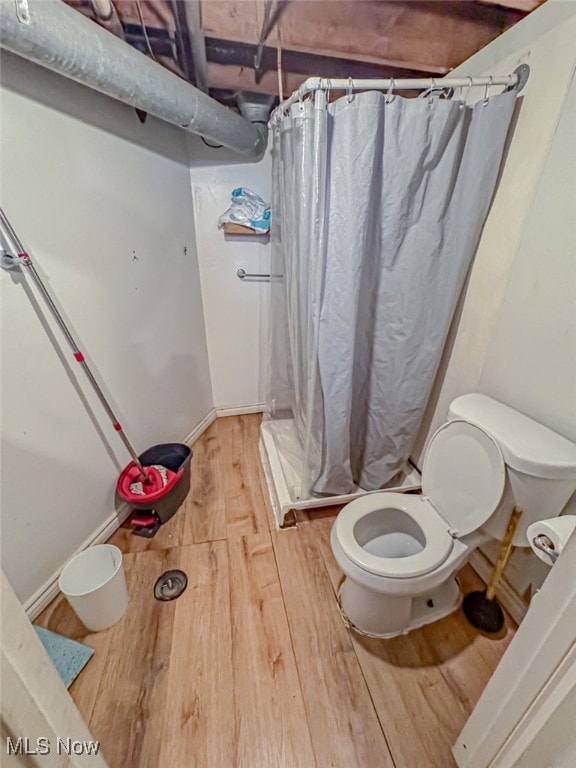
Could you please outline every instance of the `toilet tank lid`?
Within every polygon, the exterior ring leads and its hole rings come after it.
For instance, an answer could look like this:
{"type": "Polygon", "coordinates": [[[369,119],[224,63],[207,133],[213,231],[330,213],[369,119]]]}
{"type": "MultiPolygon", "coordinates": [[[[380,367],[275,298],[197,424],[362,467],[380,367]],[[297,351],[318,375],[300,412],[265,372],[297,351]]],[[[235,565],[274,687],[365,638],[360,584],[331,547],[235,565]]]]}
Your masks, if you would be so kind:
{"type": "Polygon", "coordinates": [[[449,418],[465,420],[485,430],[498,442],[507,465],[514,469],[535,477],[551,479],[576,479],[576,445],[550,429],[513,409],[483,394],[474,393],[458,397],[450,405],[449,418]]]}

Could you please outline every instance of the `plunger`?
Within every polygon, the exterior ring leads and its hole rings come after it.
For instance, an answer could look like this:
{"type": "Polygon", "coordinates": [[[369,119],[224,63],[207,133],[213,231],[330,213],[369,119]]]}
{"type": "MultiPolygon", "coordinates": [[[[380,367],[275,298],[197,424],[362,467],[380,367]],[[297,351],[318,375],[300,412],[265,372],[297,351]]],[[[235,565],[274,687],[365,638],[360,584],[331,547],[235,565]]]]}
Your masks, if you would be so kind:
{"type": "Polygon", "coordinates": [[[495,597],[496,591],[509,558],[512,548],[512,542],[522,511],[519,507],[514,507],[505,534],[500,552],[492,573],[487,589],[483,591],[474,591],[465,596],[462,604],[464,613],[469,622],[476,628],[488,634],[499,634],[503,628],[505,623],[504,612],[495,597]]]}

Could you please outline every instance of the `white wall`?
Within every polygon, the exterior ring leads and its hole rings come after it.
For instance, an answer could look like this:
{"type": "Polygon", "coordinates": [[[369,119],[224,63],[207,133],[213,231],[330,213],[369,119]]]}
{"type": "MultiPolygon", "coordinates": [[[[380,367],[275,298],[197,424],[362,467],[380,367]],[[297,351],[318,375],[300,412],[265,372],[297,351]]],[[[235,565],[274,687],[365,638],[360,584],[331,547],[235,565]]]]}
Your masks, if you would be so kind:
{"type": "Polygon", "coordinates": [[[239,186],[248,187],[269,202],[271,193],[271,160],[269,152],[260,163],[243,162],[241,157],[226,150],[208,148],[199,137],[190,136],[189,147],[197,242],[213,392],[215,407],[229,407],[262,403],[264,396],[262,392],[268,288],[268,283],[242,281],[236,275],[237,268],[244,268],[247,272],[270,273],[270,247],[268,239],[255,236],[230,236],[217,229],[218,217],[229,207],[231,190],[239,186]]]}
{"type": "MultiPolygon", "coordinates": [[[[479,390],[519,410],[576,442],[576,154],[574,146],[574,132],[576,124],[576,81],[573,79],[542,173],[516,258],[511,270],[507,290],[495,323],[493,335],[478,385],[479,390]]],[[[528,550],[514,552],[507,570],[507,578],[520,595],[533,586],[540,586],[549,569],[528,550]]],[[[498,555],[498,546],[493,542],[485,550],[493,562],[498,555]]],[[[576,514],[576,498],[574,497],[565,512],[576,514]]]]}
{"type": "MultiPolygon", "coordinates": [[[[465,292],[456,315],[415,453],[419,461],[432,432],[444,421],[450,401],[462,393],[478,391],[491,395],[571,439],[576,440],[576,160],[574,147],[576,47],[576,3],[550,1],[458,68],[457,73],[474,75],[511,72],[519,63],[526,62],[531,68],[530,78],[520,98],[505,163],[465,292]]],[[[518,594],[527,598],[533,588],[539,586],[548,571],[529,550],[516,550],[506,571],[507,580],[518,594]]],[[[484,551],[493,563],[499,546],[492,542],[484,551]]]]}
{"type": "MultiPolygon", "coordinates": [[[[212,407],[186,142],[183,132],[150,118],[143,126],[132,109],[10,55],[2,56],[1,127],[2,205],[53,291],[138,451],[164,441],[181,441],[212,407]]],[[[130,460],[88,386],[41,302],[31,303],[19,278],[11,273],[0,273],[2,305],[2,565],[21,600],[27,601],[115,511],[114,489],[119,470],[130,460]]]]}
{"type": "MultiPolygon", "coordinates": [[[[529,355],[532,369],[553,363],[554,371],[566,371],[573,363],[576,350],[565,336],[556,336],[556,329],[566,321],[558,315],[553,321],[549,313],[557,313],[556,305],[569,302],[569,254],[564,254],[546,274],[546,284],[535,282],[531,287],[534,312],[540,313],[541,331],[537,337],[527,332],[517,341],[514,333],[506,332],[508,341],[504,345],[496,339],[505,333],[504,325],[509,321],[518,322],[513,305],[519,305],[518,298],[511,299],[524,279],[530,281],[521,246],[534,236],[535,231],[542,232],[541,242],[550,236],[546,209],[534,210],[535,198],[558,126],[576,66],[576,3],[551,0],[458,68],[452,74],[475,75],[508,73],[523,61],[531,67],[530,78],[519,99],[503,170],[483,232],[465,292],[457,311],[415,452],[416,460],[421,460],[425,443],[444,420],[451,399],[466,392],[482,391],[483,371],[488,360],[498,353],[499,361],[490,364],[491,393],[496,394],[495,377],[508,381],[506,403],[523,411],[527,396],[519,394],[523,372],[511,375],[510,366],[529,355]]],[[[521,387],[531,390],[532,409],[526,412],[553,428],[559,425],[557,413],[568,408],[569,382],[551,377],[546,388],[525,381],[521,387]]],[[[553,233],[555,257],[547,247],[548,259],[557,258],[563,250],[573,216],[557,217],[559,230],[553,233]]],[[[576,423],[569,427],[564,423],[562,434],[574,434],[576,423]]],[[[564,204],[570,205],[575,197],[568,195],[564,204]]],[[[571,407],[572,418],[575,413],[572,400],[571,407]]]]}
{"type": "Polygon", "coordinates": [[[576,80],[573,80],[563,108],[510,275],[506,293],[495,322],[492,338],[480,377],[479,388],[485,393],[516,408],[576,442],[576,89],[576,80]]]}

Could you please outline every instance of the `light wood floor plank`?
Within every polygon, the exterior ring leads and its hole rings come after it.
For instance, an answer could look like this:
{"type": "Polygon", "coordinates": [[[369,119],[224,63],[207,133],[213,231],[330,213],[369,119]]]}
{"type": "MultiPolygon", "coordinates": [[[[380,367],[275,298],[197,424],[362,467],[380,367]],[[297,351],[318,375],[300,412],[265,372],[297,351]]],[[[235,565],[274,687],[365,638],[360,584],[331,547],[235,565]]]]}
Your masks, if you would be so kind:
{"type": "Polygon", "coordinates": [[[179,513],[183,518],[182,545],[226,539],[226,510],[221,455],[221,442],[218,432],[218,423],[214,422],[208,429],[194,444],[191,468],[191,488],[183,507],[179,513]]]}
{"type": "Polygon", "coordinates": [[[179,567],[187,573],[189,580],[187,591],[175,602],[175,613],[168,679],[168,697],[158,767],[232,768],[235,764],[236,719],[235,713],[227,547],[224,541],[182,547],[179,567]]]}
{"type": "MultiPolygon", "coordinates": [[[[124,550],[130,601],[129,613],[112,629],[92,635],[84,629],[62,597],[52,602],[36,623],[96,647],[96,653],[70,690],[112,768],[346,768],[448,768],[453,765],[450,746],[514,633],[513,623],[499,641],[479,636],[458,612],[438,623],[390,641],[366,640],[345,629],[334,596],[342,575],[331,553],[329,534],[337,508],[300,514],[298,529],[269,533],[267,490],[258,455],[259,415],[220,418],[193,447],[191,492],[181,510],[150,540],[132,536],[128,527],[115,533],[111,541],[124,550]],[[181,566],[189,576],[188,590],[174,603],[160,603],[152,597],[153,584],[161,571],[181,566]]],[[[465,591],[483,586],[469,567],[459,574],[465,591]]]]}
{"type": "MultiPolygon", "coordinates": [[[[248,536],[234,537],[228,541],[231,590],[233,661],[235,680],[235,698],[237,718],[237,750],[234,768],[314,768],[315,764],[291,640],[269,533],[248,536]]],[[[322,768],[329,763],[321,762],[322,768]]]]}
{"type": "MultiPolygon", "coordinates": [[[[512,631],[502,641],[482,637],[468,624],[460,610],[443,620],[403,636],[386,641],[366,638],[351,632],[352,640],[398,768],[412,768],[424,754],[428,755],[431,766],[454,766],[450,748],[473,708],[511,637],[512,631]],[[483,653],[493,654],[493,664],[486,662],[483,653]],[[492,646],[494,651],[487,650],[487,646],[492,646]]],[[[329,538],[332,520],[317,520],[306,525],[314,526],[315,536],[328,568],[335,593],[343,575],[332,554],[329,538]]],[[[465,589],[482,587],[471,568],[467,567],[461,574],[465,589]]]]}
{"type": "MultiPolygon", "coordinates": [[[[461,610],[444,620],[427,627],[424,636],[434,650],[434,659],[455,696],[465,703],[466,719],[473,709],[500,659],[514,635],[516,627],[510,617],[506,615],[506,627],[500,636],[496,637],[483,636],[468,623],[461,610]]],[[[457,577],[464,594],[477,589],[484,589],[485,586],[470,566],[466,566],[457,577]]],[[[465,720],[459,724],[464,725],[465,720]]]]}
{"type": "Polygon", "coordinates": [[[121,621],[114,626],[100,685],[100,694],[97,698],[89,725],[94,737],[101,741],[103,753],[112,768],[158,768],[163,726],[167,715],[168,687],[168,669],[171,657],[175,602],[160,602],[153,598],[153,586],[158,576],[166,570],[180,567],[180,549],[167,549],[125,555],[128,591],[130,596],[128,611],[121,621]]]}
{"type": "Polygon", "coordinates": [[[316,546],[321,553],[331,582],[334,594],[336,594],[343,577],[342,572],[333,556],[330,541],[330,533],[336,516],[317,519],[313,518],[308,524],[312,526],[316,540],[317,538],[316,546]]]}
{"type": "Polygon", "coordinates": [[[394,765],[348,634],[338,612],[330,582],[320,553],[316,546],[312,524],[304,523],[295,530],[275,532],[273,538],[278,565],[300,676],[317,764],[337,768],[390,768],[394,765]]]}
{"type": "MultiPolygon", "coordinates": [[[[421,764],[425,755],[429,765],[447,768],[454,765],[450,748],[458,732],[453,725],[454,719],[459,723],[465,713],[465,706],[453,694],[441,672],[423,653],[426,647],[414,643],[414,633],[387,641],[361,637],[350,630],[349,634],[365,678],[397,768],[411,768],[421,764]]],[[[343,576],[333,557],[329,541],[332,520],[317,520],[302,526],[314,526],[315,537],[331,576],[332,587],[335,592],[343,576]]],[[[334,593],[331,600],[337,600],[334,593]]]]}
{"type": "Polygon", "coordinates": [[[260,429],[263,416],[260,412],[256,414],[250,414],[244,417],[248,419],[247,426],[246,439],[248,443],[247,447],[249,452],[251,465],[254,469],[255,474],[253,480],[257,493],[256,497],[259,501],[258,517],[261,525],[268,530],[275,530],[275,525],[274,515],[270,499],[263,467],[261,462],[259,445],[260,439],[260,429]]]}
{"type": "Polygon", "coordinates": [[[221,440],[221,455],[223,464],[226,468],[224,475],[226,502],[227,532],[228,537],[264,532],[269,529],[263,488],[261,482],[258,467],[257,437],[260,418],[259,413],[245,416],[231,416],[217,420],[218,434],[221,440]]]}
{"type": "Polygon", "coordinates": [[[95,650],[95,654],[91,658],[86,666],[68,689],[78,708],[84,720],[88,723],[91,717],[98,694],[99,688],[109,649],[114,627],[96,633],[92,633],[84,627],[63,595],[59,594],[33,623],[51,630],[71,639],[84,643],[95,650]]]}
{"type": "Polygon", "coordinates": [[[466,707],[453,694],[438,668],[426,666],[420,656],[412,634],[405,638],[383,641],[357,636],[353,638],[354,647],[365,677],[368,683],[375,707],[385,732],[397,768],[410,768],[423,764],[424,758],[428,761],[425,765],[447,768],[454,765],[450,749],[459,731],[457,724],[466,718],[466,707]]]}
{"type": "Polygon", "coordinates": [[[150,539],[133,535],[132,526],[128,520],[119,528],[115,532],[107,542],[116,546],[125,554],[130,553],[145,552],[151,550],[155,551],[182,546],[182,533],[184,522],[183,505],[173,518],[159,528],[155,536],[150,539]]]}

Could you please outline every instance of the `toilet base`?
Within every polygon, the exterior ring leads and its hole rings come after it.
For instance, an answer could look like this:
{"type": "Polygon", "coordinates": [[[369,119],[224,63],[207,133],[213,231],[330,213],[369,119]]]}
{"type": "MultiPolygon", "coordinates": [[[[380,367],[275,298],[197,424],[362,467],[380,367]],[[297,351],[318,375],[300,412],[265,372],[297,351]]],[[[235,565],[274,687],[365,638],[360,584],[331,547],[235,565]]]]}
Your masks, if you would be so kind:
{"type": "Polygon", "coordinates": [[[411,631],[444,618],[458,609],[462,601],[462,595],[455,578],[451,578],[440,586],[422,596],[410,597],[398,597],[379,594],[365,589],[345,578],[340,587],[338,594],[338,601],[342,617],[347,627],[364,636],[381,639],[387,639],[406,634],[411,631]]]}

